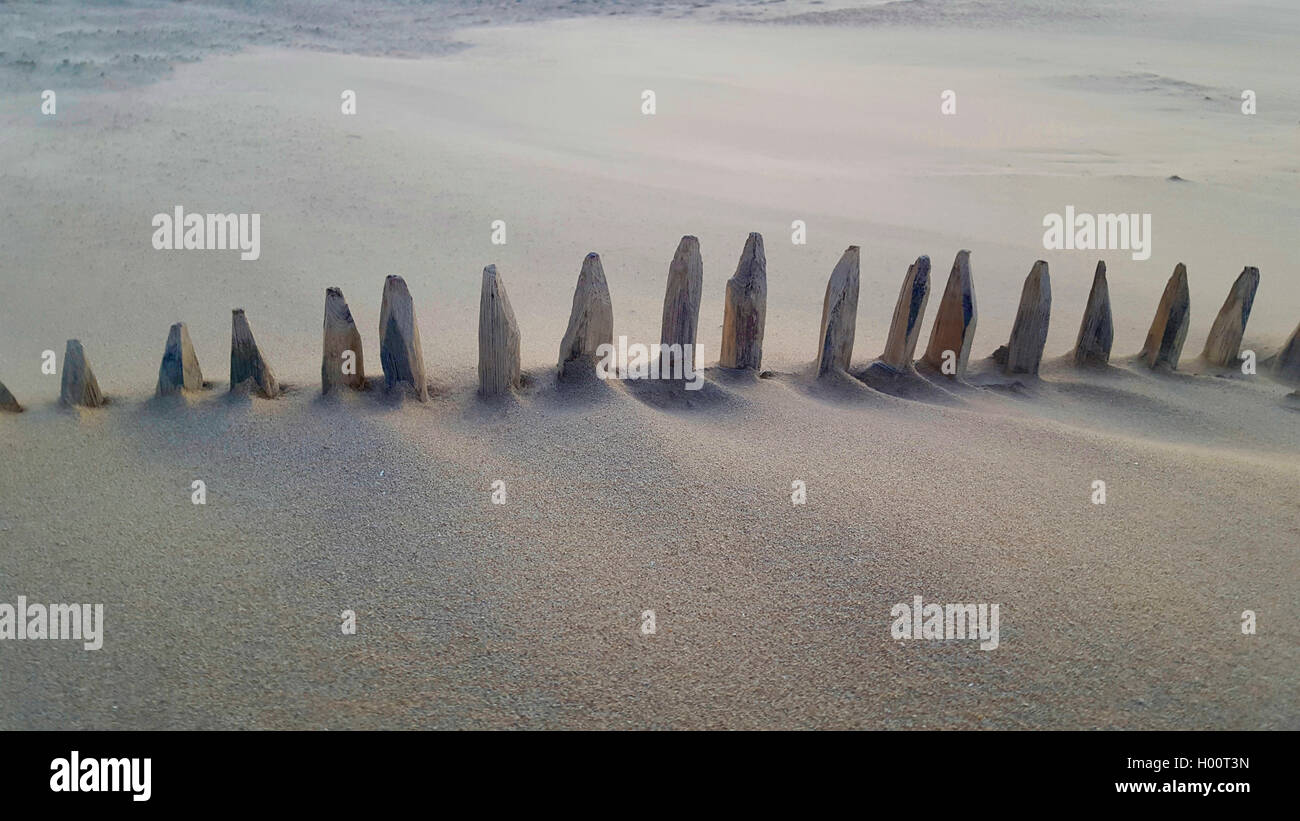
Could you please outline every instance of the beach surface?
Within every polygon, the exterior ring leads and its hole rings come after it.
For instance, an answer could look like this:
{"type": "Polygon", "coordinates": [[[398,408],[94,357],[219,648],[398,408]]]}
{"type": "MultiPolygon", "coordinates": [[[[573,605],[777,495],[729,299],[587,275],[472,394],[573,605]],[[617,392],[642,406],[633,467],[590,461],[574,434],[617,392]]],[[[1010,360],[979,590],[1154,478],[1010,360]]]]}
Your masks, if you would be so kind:
{"type": "Polygon", "coordinates": [[[394,23],[410,42],[264,41],[232,32],[227,49],[199,42],[198,24],[165,17],[182,44],[136,75],[105,56],[105,83],[41,63],[0,95],[0,377],[28,410],[0,416],[0,600],[104,603],[104,648],[89,652],[73,641],[0,641],[0,729],[309,728],[949,728],[1300,729],[1300,404],[1266,374],[1214,369],[1196,360],[1212,321],[1242,266],[1258,266],[1262,280],[1243,344],[1266,363],[1300,321],[1296,268],[1300,12],[1267,4],[1074,4],[1068,16],[1031,3],[795,4],[788,15],[746,4],[530,18],[483,24],[451,15],[428,34],[394,23]],[[880,354],[906,266],[928,253],[933,285],[919,355],[955,252],[970,248],[979,316],[971,360],[979,374],[1010,332],[1024,279],[1036,258],[1051,265],[1053,302],[1043,375],[913,401],[810,372],[827,278],[846,245],[862,246],[855,368],[880,354]],[[766,238],[768,300],[763,379],[710,370],[706,390],[674,393],[615,382],[556,385],[555,361],[584,254],[600,252],[614,304],[614,336],[656,343],[668,264],[682,234],[699,236],[705,266],[699,337],[707,364],[719,358],[723,290],[751,230],[766,238]],[[378,304],[386,274],[410,284],[434,393],[428,403],[390,401],[378,391],[319,397],[323,289],[342,287],[362,335],[368,376],[379,377],[378,304]],[[479,277],[489,262],[501,271],[518,319],[526,384],[517,396],[489,402],[475,395],[479,277]],[[153,250],[151,217],[180,205],[188,211],[261,214],[261,253],[153,250]],[[1000,642],[894,640],[891,607],[923,600],[1000,604],[1000,642]],[[1043,250],[1044,214],[1151,213],[1151,253],[1043,250]],[[1155,373],[1133,361],[1176,262],[1188,267],[1192,322],[1178,373],[1155,373]],[[230,398],[226,383],[232,308],[242,308],[287,394],[275,400],[230,398]],[[1113,368],[1083,372],[1067,365],[1098,259],[1106,261],[1115,326],[1113,368]],[[211,389],[174,403],[151,398],[169,325],[186,322],[211,389]],[[41,355],[80,338],[110,404],[100,409],[64,410],[41,355]],[[40,113],[44,88],[58,90],[57,115],[40,113]],[[356,91],[356,115],[341,114],[341,91],[356,91]],[[940,114],[943,91],[956,91],[956,115],[940,114]],[[1257,114],[1241,113],[1243,89],[1257,93],[1257,114]],[[206,505],[191,504],[192,481],[206,483],[206,505]],[[356,613],[356,635],[340,631],[342,611],[356,613]],[[807,244],[791,242],[793,221],[806,224],[807,244]]]}

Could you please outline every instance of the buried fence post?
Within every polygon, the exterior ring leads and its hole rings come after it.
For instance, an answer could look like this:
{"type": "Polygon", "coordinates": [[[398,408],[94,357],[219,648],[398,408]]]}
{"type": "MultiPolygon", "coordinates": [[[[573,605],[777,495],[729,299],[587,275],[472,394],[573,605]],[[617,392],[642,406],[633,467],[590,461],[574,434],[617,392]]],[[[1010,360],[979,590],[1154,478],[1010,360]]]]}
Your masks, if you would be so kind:
{"type": "Polygon", "coordinates": [[[661,356],[670,358],[660,362],[661,373],[685,371],[685,360],[690,359],[693,366],[702,288],[702,261],[698,238],[688,235],[682,237],[670,265],[661,323],[661,356]],[[678,355],[675,350],[680,350],[683,363],[679,365],[674,361],[678,355]],[[669,346],[681,346],[674,349],[669,346]]]}
{"type": "Polygon", "coordinates": [[[515,316],[502,279],[494,265],[489,265],[483,270],[480,303],[478,340],[479,348],[478,369],[480,394],[488,396],[506,393],[520,384],[520,336],[515,316]]]}
{"type": "Polygon", "coordinates": [[[1176,369],[1188,329],[1190,314],[1190,299],[1185,265],[1179,262],[1167,283],[1139,357],[1151,368],[1161,368],[1176,369]]]}
{"type": "Polygon", "coordinates": [[[230,392],[249,391],[265,398],[273,398],[281,392],[277,381],[269,365],[263,357],[254,338],[243,309],[233,309],[232,314],[232,329],[230,363],[230,392]]]}
{"type": "Polygon", "coordinates": [[[850,365],[856,329],[856,319],[859,291],[860,247],[855,245],[847,248],[833,270],[827,284],[820,327],[817,367],[817,376],[822,376],[834,370],[847,371],[850,365]]]}
{"type": "Polygon", "coordinates": [[[61,391],[60,402],[69,406],[97,407],[104,405],[104,398],[80,341],[75,339],[67,341],[61,380],[61,391]]]}
{"type": "Polygon", "coordinates": [[[767,295],[765,254],[761,234],[749,233],[735,273],[726,283],[721,349],[719,365],[724,368],[760,370],[761,366],[767,295]]]}
{"type": "Polygon", "coordinates": [[[326,289],[326,297],[324,310],[321,373],[321,384],[322,394],[328,394],[332,388],[346,386],[358,391],[365,387],[364,362],[361,338],[341,289],[331,287],[326,289]]]}
{"type": "Polygon", "coordinates": [[[584,372],[593,373],[597,350],[602,343],[612,345],[613,339],[612,303],[599,255],[593,252],[585,257],[575,290],[569,322],[560,346],[558,367],[560,377],[576,377],[584,372]]]}
{"type": "Polygon", "coordinates": [[[1049,327],[1051,308],[1051,293],[1048,263],[1039,259],[1034,264],[1023,286],[1021,298],[1007,348],[1007,357],[1003,369],[1006,374],[1019,374],[1038,375],[1049,327]]]}
{"type": "Polygon", "coordinates": [[[1104,365],[1108,364],[1113,338],[1113,322],[1111,313],[1105,262],[1099,260],[1072,356],[1075,365],[1104,365]]]}
{"type": "Polygon", "coordinates": [[[919,338],[919,330],[928,300],[931,263],[928,256],[922,254],[908,269],[902,284],[890,327],[885,348],[878,361],[899,372],[912,371],[915,351],[919,338]]]}
{"type": "Polygon", "coordinates": [[[978,317],[969,260],[970,251],[961,249],[956,256],[937,312],[926,352],[922,361],[939,372],[952,377],[959,377],[965,374],[978,317]],[[949,357],[952,364],[945,368],[945,361],[949,357]]]}
{"type": "Polygon", "coordinates": [[[1277,355],[1274,370],[1275,375],[1281,380],[1292,383],[1300,383],[1300,325],[1298,325],[1277,355]]]}
{"type": "Polygon", "coordinates": [[[19,413],[23,412],[23,408],[13,395],[1,381],[0,383],[0,411],[6,412],[19,413]]]}
{"type": "Polygon", "coordinates": [[[183,391],[198,391],[203,389],[203,376],[186,325],[182,323],[175,323],[170,327],[162,360],[160,365],[156,390],[156,396],[170,395],[183,391]]]}
{"type": "Polygon", "coordinates": [[[1237,366],[1242,341],[1260,279],[1258,268],[1247,266],[1234,282],[1209,332],[1202,355],[1209,363],[1223,367],[1237,366]]]}
{"type": "Polygon", "coordinates": [[[427,401],[428,388],[418,326],[415,319],[413,302],[404,279],[396,275],[390,275],[385,279],[380,316],[380,354],[386,389],[390,392],[399,387],[410,392],[420,401],[427,401]]]}

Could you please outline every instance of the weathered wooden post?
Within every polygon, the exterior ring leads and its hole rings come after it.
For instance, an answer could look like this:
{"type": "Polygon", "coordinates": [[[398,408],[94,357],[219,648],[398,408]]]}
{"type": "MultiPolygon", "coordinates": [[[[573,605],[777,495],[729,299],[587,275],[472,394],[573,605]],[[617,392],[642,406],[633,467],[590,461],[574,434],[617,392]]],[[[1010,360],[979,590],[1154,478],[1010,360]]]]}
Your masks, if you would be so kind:
{"type": "Polygon", "coordinates": [[[1151,368],[1161,368],[1176,369],[1187,333],[1190,317],[1190,299],[1185,265],[1179,262],[1167,283],[1139,357],[1151,368]]]}
{"type": "Polygon", "coordinates": [[[1051,308],[1051,288],[1047,261],[1038,260],[1034,264],[1024,284],[1018,309],[1007,348],[1007,358],[1003,367],[1004,373],[1038,375],[1049,327],[1051,308]]]}
{"type": "Polygon", "coordinates": [[[562,379],[594,374],[596,351],[600,345],[613,343],[613,326],[612,303],[599,255],[593,252],[588,254],[584,260],[574,293],[569,323],[560,345],[558,367],[562,379]]]}
{"type": "Polygon", "coordinates": [[[265,398],[274,398],[281,393],[279,385],[269,365],[262,355],[253,335],[243,309],[233,309],[232,314],[232,330],[230,364],[230,392],[254,393],[265,398]]]}
{"type": "Polygon", "coordinates": [[[105,401],[94,374],[80,341],[74,339],[67,341],[61,380],[61,391],[60,402],[69,406],[98,407],[103,405],[105,401]]]}
{"type": "Polygon", "coordinates": [[[1234,282],[1210,330],[1202,355],[1209,363],[1222,367],[1237,366],[1242,341],[1260,279],[1258,268],[1247,266],[1234,282]]]}
{"type": "Polygon", "coordinates": [[[762,236],[758,233],[750,233],[743,249],[735,274],[728,280],[726,287],[721,349],[719,365],[725,368],[759,370],[761,366],[767,295],[766,278],[766,263],[762,236]]]}
{"type": "Polygon", "coordinates": [[[820,326],[817,365],[817,375],[821,377],[833,371],[847,372],[850,365],[856,330],[856,316],[859,292],[860,247],[855,245],[847,248],[834,268],[828,281],[824,297],[823,310],[820,326]]]}
{"type": "Polygon", "coordinates": [[[186,391],[198,391],[203,389],[203,376],[186,325],[182,323],[175,323],[170,327],[162,360],[160,365],[156,391],[156,396],[164,396],[186,391]]]}
{"type": "Polygon", "coordinates": [[[927,349],[922,362],[943,374],[956,378],[965,374],[978,318],[969,259],[970,251],[961,249],[956,256],[936,315],[927,349]],[[950,363],[945,367],[945,358],[950,363]]]}
{"type": "Polygon", "coordinates": [[[928,256],[922,255],[909,266],[901,286],[884,351],[877,361],[900,373],[913,371],[916,346],[919,340],[919,332],[928,300],[931,264],[928,256]]]}
{"type": "Polygon", "coordinates": [[[427,401],[428,388],[418,326],[415,318],[413,302],[404,279],[390,274],[385,281],[380,316],[380,354],[386,389],[390,392],[399,388],[411,393],[420,401],[427,401]]]}
{"type": "Polygon", "coordinates": [[[322,394],[327,394],[336,387],[348,387],[359,391],[365,388],[364,361],[361,339],[347,303],[340,289],[336,287],[326,288],[326,297],[324,309],[321,375],[322,394]]]}
{"type": "Polygon", "coordinates": [[[1108,364],[1114,333],[1106,273],[1105,261],[1099,261],[1097,266],[1072,356],[1075,364],[1081,366],[1103,366],[1108,364]]]}
{"type": "Polygon", "coordinates": [[[21,413],[24,409],[4,384],[0,381],[0,411],[4,412],[21,413]]]}
{"type": "Polygon", "coordinates": [[[478,341],[479,345],[478,369],[480,393],[485,396],[504,394],[520,385],[520,336],[514,313],[502,278],[494,265],[488,265],[483,271],[481,288],[478,341]]]}
{"type": "Polygon", "coordinates": [[[670,265],[661,324],[661,373],[684,371],[684,358],[693,358],[697,338],[698,318],[702,292],[702,260],[698,238],[688,235],[682,237],[670,265]],[[683,359],[683,364],[677,365],[678,351],[683,359]]]}
{"type": "Polygon", "coordinates": [[[1281,349],[1277,355],[1274,367],[1274,374],[1281,380],[1292,383],[1300,383],[1300,325],[1298,325],[1281,349]]]}

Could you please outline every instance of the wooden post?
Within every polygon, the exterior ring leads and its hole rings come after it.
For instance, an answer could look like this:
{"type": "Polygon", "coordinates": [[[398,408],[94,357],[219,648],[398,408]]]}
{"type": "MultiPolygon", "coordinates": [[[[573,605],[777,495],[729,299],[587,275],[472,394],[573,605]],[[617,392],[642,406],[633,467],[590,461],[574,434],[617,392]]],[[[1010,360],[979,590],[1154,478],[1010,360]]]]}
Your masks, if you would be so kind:
{"type": "Polygon", "coordinates": [[[850,365],[856,329],[856,316],[859,292],[859,275],[860,253],[859,246],[849,246],[842,255],[829,278],[824,298],[823,311],[820,327],[817,373],[819,377],[836,370],[846,372],[850,365]]]}
{"type": "Polygon", "coordinates": [[[478,371],[480,393],[485,396],[504,394],[520,385],[520,336],[514,313],[503,281],[494,264],[483,269],[480,304],[478,341],[479,345],[478,371]]]}
{"type": "Polygon", "coordinates": [[[586,374],[593,376],[597,349],[601,344],[612,344],[613,336],[612,304],[600,257],[594,252],[588,254],[584,260],[574,293],[569,323],[560,346],[558,367],[561,378],[573,378],[586,374]]]}
{"type": "Polygon", "coordinates": [[[1258,268],[1247,266],[1234,282],[1210,330],[1202,355],[1209,363],[1223,367],[1233,367],[1237,365],[1242,341],[1260,279],[1258,268]]]}
{"type": "Polygon", "coordinates": [[[1108,364],[1114,333],[1104,261],[1099,261],[1096,270],[1073,353],[1074,364],[1081,366],[1104,366],[1108,364]]]}
{"type": "Polygon", "coordinates": [[[1300,325],[1298,325],[1277,355],[1274,367],[1274,372],[1278,379],[1291,383],[1300,383],[1300,325]]]}
{"type": "Polygon", "coordinates": [[[365,387],[364,362],[361,338],[341,289],[331,287],[326,289],[323,326],[323,339],[321,373],[322,394],[328,394],[334,387],[346,387],[361,391],[365,387]]]}
{"type": "Polygon", "coordinates": [[[389,392],[399,388],[414,395],[419,401],[427,401],[428,389],[419,331],[414,312],[413,302],[404,279],[390,274],[385,280],[380,316],[380,353],[386,388],[389,392]]]}
{"type": "MultiPolygon", "coordinates": [[[[660,367],[673,364],[674,360],[668,346],[679,345],[684,359],[693,358],[697,334],[698,320],[702,291],[702,260],[698,238],[688,235],[682,237],[670,265],[662,316],[661,331],[662,357],[669,357],[660,367]]],[[[668,368],[674,372],[680,367],[684,370],[684,364],[668,368]]]]}
{"type": "Polygon", "coordinates": [[[878,361],[899,372],[912,372],[915,349],[919,339],[919,331],[928,300],[931,263],[928,256],[923,255],[910,265],[903,281],[893,315],[885,348],[878,361]]]}
{"type": "Polygon", "coordinates": [[[98,407],[104,405],[104,398],[80,341],[75,339],[67,341],[61,380],[61,403],[71,406],[98,407]]]}
{"type": "Polygon", "coordinates": [[[1007,358],[1004,368],[1004,373],[1037,375],[1040,365],[1049,329],[1051,306],[1051,293],[1048,263],[1039,259],[1034,264],[1023,286],[1021,299],[1008,344],[1007,358]]]}
{"type": "Polygon", "coordinates": [[[965,375],[978,317],[969,260],[970,251],[961,249],[956,256],[936,315],[927,349],[923,359],[926,364],[944,374],[955,378],[965,375]],[[945,351],[950,351],[952,364],[951,373],[945,367],[945,351]]]}
{"type": "Polygon", "coordinates": [[[1176,369],[1187,332],[1190,316],[1190,300],[1186,269],[1183,263],[1178,263],[1166,286],[1151,325],[1143,349],[1138,356],[1152,368],[1176,369]]]}
{"type": "Polygon", "coordinates": [[[203,389],[203,376],[185,323],[175,323],[170,327],[163,357],[160,365],[156,391],[156,395],[161,396],[169,395],[185,391],[198,391],[203,389]]]}
{"type": "Polygon", "coordinates": [[[232,313],[232,334],[230,364],[230,392],[254,393],[265,398],[273,398],[281,393],[278,383],[269,365],[262,356],[253,335],[243,309],[234,309],[232,313]]]}
{"type": "Polygon", "coordinates": [[[720,360],[719,365],[725,368],[757,370],[761,368],[763,339],[765,324],[767,290],[766,281],[766,263],[762,236],[758,233],[750,233],[743,250],[735,273],[727,282],[726,287],[720,360]]]}
{"type": "Polygon", "coordinates": [[[24,409],[4,384],[0,381],[0,412],[22,413],[24,409]]]}

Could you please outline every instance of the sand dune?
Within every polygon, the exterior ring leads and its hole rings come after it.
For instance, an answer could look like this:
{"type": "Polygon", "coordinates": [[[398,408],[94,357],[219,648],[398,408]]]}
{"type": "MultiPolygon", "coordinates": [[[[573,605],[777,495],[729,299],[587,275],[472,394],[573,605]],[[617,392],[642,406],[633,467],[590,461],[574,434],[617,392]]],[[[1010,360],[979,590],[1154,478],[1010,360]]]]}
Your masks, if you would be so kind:
{"type": "Polygon", "coordinates": [[[6,509],[4,575],[34,593],[105,601],[110,641],[100,654],[31,645],[6,647],[6,727],[506,727],[1292,727],[1295,721],[1295,621],[1289,613],[1296,559],[1296,415],[1250,387],[1118,371],[1092,381],[1057,379],[1007,397],[983,392],[954,409],[815,384],[802,376],[725,383],[695,407],[666,407],[604,383],[572,394],[538,377],[517,401],[485,407],[469,388],[394,408],[371,393],[321,400],[308,388],[277,400],[233,400],[214,392],[187,408],[133,400],[76,415],[41,407],[27,414],[0,485],[6,509]],[[1002,647],[989,654],[961,645],[899,646],[887,634],[889,605],[915,594],[999,601],[1005,610],[1002,647]],[[1270,614],[1270,632],[1248,647],[1233,633],[1245,607],[1270,614]],[[359,613],[359,635],[339,636],[336,614],[347,607],[359,613]],[[655,608],[660,632],[647,638],[636,631],[642,610],[655,608]],[[190,479],[207,481],[209,504],[189,505],[190,479]],[[808,505],[790,505],[791,480],[808,482],[808,505]],[[1089,503],[1092,479],[1108,481],[1107,505],[1089,503]],[[505,480],[508,504],[489,503],[493,480],[505,480]]]}

